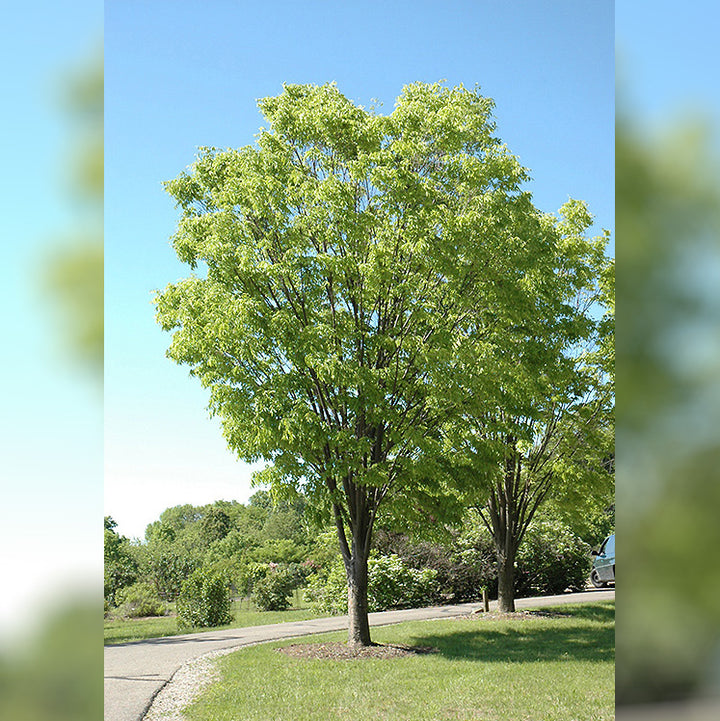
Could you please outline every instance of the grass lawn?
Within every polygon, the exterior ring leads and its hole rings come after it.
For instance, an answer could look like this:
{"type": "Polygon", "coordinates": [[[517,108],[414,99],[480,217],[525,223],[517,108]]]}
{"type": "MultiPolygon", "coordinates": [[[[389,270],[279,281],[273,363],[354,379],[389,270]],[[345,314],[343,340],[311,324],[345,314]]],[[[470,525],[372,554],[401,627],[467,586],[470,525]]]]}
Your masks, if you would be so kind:
{"type": "MultiPolygon", "coordinates": [[[[295,658],[276,651],[288,641],[250,647],[218,659],[220,680],[209,686],[185,712],[189,721],[326,721],[330,720],[377,721],[427,721],[484,719],[490,721],[603,721],[614,719],[614,601],[554,608],[558,615],[503,619],[490,616],[405,623],[371,630],[375,643],[434,647],[438,653],[415,654],[398,658],[339,660],[295,658]]],[[[296,639],[292,644],[345,641],[345,632],[296,639]]]]}
{"type": "MultiPolygon", "coordinates": [[[[106,618],[104,624],[104,641],[105,645],[210,630],[206,628],[187,629],[178,627],[177,617],[173,615],[159,617],[137,618],[106,618]]],[[[230,624],[214,628],[239,628],[315,618],[317,614],[311,610],[308,605],[301,600],[301,594],[295,594],[293,608],[287,611],[277,612],[268,612],[258,611],[249,601],[234,601],[232,609],[234,620],[230,624]]]]}

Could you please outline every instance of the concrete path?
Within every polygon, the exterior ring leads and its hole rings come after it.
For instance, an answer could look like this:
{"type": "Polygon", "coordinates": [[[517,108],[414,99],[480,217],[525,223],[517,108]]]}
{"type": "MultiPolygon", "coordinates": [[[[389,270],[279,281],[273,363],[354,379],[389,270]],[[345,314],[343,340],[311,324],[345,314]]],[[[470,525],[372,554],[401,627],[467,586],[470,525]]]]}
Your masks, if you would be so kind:
{"type": "MultiPolygon", "coordinates": [[[[104,652],[104,721],[140,721],[159,691],[183,664],[211,652],[232,647],[240,647],[261,642],[293,638],[318,633],[347,629],[347,615],[247,628],[219,630],[106,646],[104,652]]],[[[470,613],[481,607],[480,603],[370,613],[370,626],[380,626],[407,621],[455,617],[470,613]]],[[[614,589],[516,600],[517,610],[569,603],[590,602],[615,598],[614,589]]],[[[497,602],[490,602],[490,610],[496,610],[497,602]]]]}

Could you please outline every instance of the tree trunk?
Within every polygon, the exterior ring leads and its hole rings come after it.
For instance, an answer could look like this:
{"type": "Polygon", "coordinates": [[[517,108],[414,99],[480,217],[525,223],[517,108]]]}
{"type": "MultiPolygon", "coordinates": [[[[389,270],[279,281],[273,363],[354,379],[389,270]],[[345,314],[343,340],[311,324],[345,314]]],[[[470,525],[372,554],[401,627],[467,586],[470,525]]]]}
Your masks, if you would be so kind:
{"type": "Polygon", "coordinates": [[[353,543],[353,550],[350,564],[346,563],[346,570],[348,590],[348,614],[349,618],[348,635],[348,643],[352,646],[368,646],[372,645],[370,633],[368,614],[368,560],[367,555],[353,543]]]}
{"type": "Polygon", "coordinates": [[[502,613],[509,613],[515,611],[515,554],[512,548],[497,547],[498,565],[498,610],[502,613]]]}
{"type": "MultiPolygon", "coordinates": [[[[368,613],[368,563],[376,504],[372,509],[364,489],[359,488],[348,479],[342,483],[349,500],[350,519],[346,522],[343,516],[343,509],[334,503],[334,512],[341,552],[345,568],[348,592],[349,644],[353,646],[372,646],[370,635],[368,613]],[[346,526],[351,530],[351,537],[346,532],[346,526]]],[[[337,487],[333,482],[329,489],[333,490],[337,487]]]]}

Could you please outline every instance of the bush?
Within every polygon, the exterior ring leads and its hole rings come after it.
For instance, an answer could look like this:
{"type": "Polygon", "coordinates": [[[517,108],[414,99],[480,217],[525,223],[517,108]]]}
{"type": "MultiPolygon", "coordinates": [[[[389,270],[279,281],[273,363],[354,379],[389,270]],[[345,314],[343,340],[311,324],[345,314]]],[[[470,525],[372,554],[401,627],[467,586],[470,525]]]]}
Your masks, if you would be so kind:
{"type": "Polygon", "coordinates": [[[405,535],[380,528],[376,534],[376,550],[378,554],[386,556],[397,554],[405,565],[413,569],[433,569],[436,573],[435,589],[430,603],[457,603],[481,600],[483,586],[492,596],[497,591],[497,572],[494,546],[488,534],[474,525],[459,532],[455,531],[447,543],[416,541],[405,535]]]}
{"type": "Polygon", "coordinates": [[[342,560],[336,560],[329,569],[325,568],[311,576],[308,581],[308,585],[305,592],[305,598],[318,612],[338,615],[347,613],[348,607],[346,574],[342,560]]]}
{"type": "Polygon", "coordinates": [[[390,608],[403,608],[420,607],[432,604],[436,600],[437,594],[436,582],[438,573],[433,569],[416,569],[410,568],[403,563],[398,555],[376,557],[370,560],[369,564],[368,605],[370,611],[381,611],[390,608]]]}
{"type": "Polygon", "coordinates": [[[177,608],[179,624],[184,627],[210,627],[228,624],[233,620],[230,612],[231,602],[229,581],[226,575],[211,568],[202,568],[193,572],[183,584],[177,600],[177,608]]]}
{"type": "Polygon", "coordinates": [[[122,614],[131,618],[165,615],[167,607],[158,594],[154,585],[149,582],[138,582],[130,586],[119,590],[116,595],[119,609],[122,614]]]}
{"type": "MultiPolygon", "coordinates": [[[[395,608],[421,607],[435,602],[437,595],[437,571],[433,569],[413,569],[404,564],[400,557],[394,554],[389,556],[379,556],[371,558],[368,565],[369,580],[368,585],[368,607],[371,612],[395,608]]],[[[316,575],[311,577],[305,598],[321,612],[335,614],[347,613],[347,582],[343,562],[334,563],[327,576],[316,575]]]]}
{"type": "Polygon", "coordinates": [[[252,594],[252,600],[260,611],[282,611],[290,608],[290,597],[293,591],[297,586],[297,577],[290,568],[272,568],[262,577],[255,581],[252,594]]]}
{"type": "Polygon", "coordinates": [[[591,567],[590,547],[574,534],[562,522],[551,519],[541,519],[533,522],[528,530],[518,553],[516,571],[516,594],[520,596],[541,595],[552,595],[564,592],[565,590],[580,591],[585,588],[591,567]]]}

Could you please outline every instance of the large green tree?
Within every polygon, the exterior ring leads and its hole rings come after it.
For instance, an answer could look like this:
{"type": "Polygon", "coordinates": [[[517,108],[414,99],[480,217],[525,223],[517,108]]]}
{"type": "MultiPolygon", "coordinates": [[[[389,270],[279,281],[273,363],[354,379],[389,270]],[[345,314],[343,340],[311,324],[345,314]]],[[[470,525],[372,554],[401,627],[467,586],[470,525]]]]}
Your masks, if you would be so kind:
{"type": "Polygon", "coordinates": [[[310,510],[334,520],[348,581],[350,643],[370,644],[367,608],[368,555],[378,512],[404,513],[444,504],[448,471],[449,432],[463,416],[484,414],[500,407],[516,383],[512,369],[537,353],[535,333],[557,309],[553,276],[564,262],[573,273],[575,231],[565,232],[557,218],[540,213],[523,187],[528,173],[494,134],[493,102],[475,90],[417,83],[405,87],[390,114],[356,106],[333,86],[286,85],[281,95],[258,102],[268,124],[252,146],[225,150],[202,148],[193,166],[165,186],[183,212],[172,242],[179,259],[198,272],[157,294],[157,319],[165,330],[174,332],[168,356],[188,366],[210,392],[210,410],[221,418],[227,443],[244,460],[269,462],[259,478],[277,490],[302,488],[310,510]]]}

